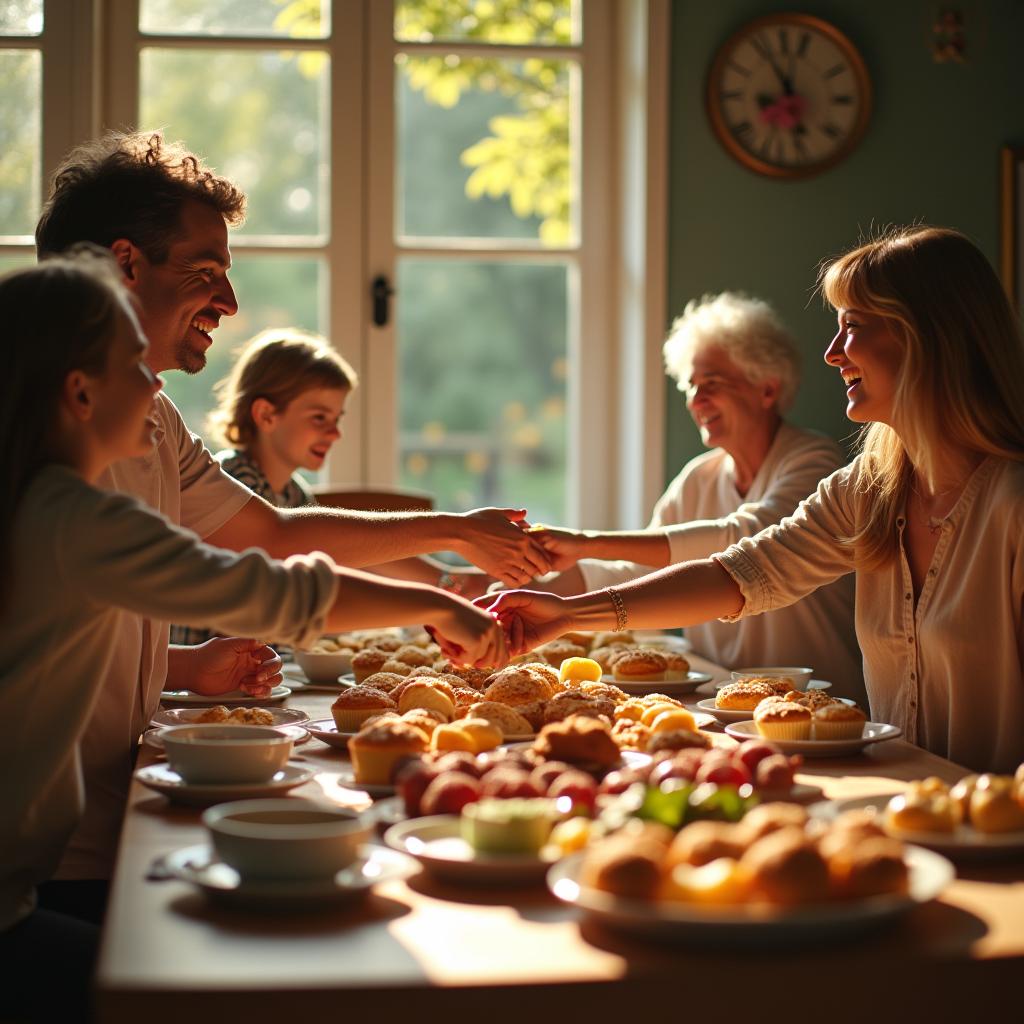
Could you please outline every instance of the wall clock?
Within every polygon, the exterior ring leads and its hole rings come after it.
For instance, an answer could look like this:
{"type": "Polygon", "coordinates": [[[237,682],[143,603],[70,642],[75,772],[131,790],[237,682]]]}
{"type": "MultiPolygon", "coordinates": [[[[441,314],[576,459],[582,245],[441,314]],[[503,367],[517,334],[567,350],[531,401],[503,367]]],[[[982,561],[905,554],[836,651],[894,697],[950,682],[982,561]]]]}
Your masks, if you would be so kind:
{"type": "Polygon", "coordinates": [[[707,98],[709,117],[715,134],[730,154],[756,173],[782,178],[806,178],[836,164],[853,150],[865,131],[871,109],[871,84],[863,59],[848,38],[831,24],[805,14],[776,14],[753,20],[731,36],[716,54],[708,77],[707,98]]]}

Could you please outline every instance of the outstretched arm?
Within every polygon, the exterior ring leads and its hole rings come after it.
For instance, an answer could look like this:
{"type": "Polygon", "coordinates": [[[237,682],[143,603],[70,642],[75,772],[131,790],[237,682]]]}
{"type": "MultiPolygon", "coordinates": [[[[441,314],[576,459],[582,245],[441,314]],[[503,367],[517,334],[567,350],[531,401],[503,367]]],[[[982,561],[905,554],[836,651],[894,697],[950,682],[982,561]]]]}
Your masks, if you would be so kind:
{"type": "MultiPolygon", "coordinates": [[[[671,567],[614,588],[621,597],[626,617],[625,626],[640,628],[671,628],[693,625],[713,619],[736,615],[742,610],[744,599],[739,587],[716,560],[707,559],[671,567]]],[[[508,635],[510,651],[513,655],[532,648],[569,630],[611,630],[620,625],[615,607],[607,589],[570,597],[561,597],[529,591],[511,591],[501,594],[488,605],[488,610],[497,615],[508,635]]]]}
{"type": "Polygon", "coordinates": [[[211,545],[237,551],[257,546],[278,559],[299,552],[324,551],[341,564],[356,567],[370,566],[432,551],[453,550],[508,585],[517,586],[549,570],[547,555],[519,525],[526,518],[523,510],[486,508],[464,513],[375,513],[323,508],[277,509],[255,496],[236,515],[205,540],[211,545]]]}

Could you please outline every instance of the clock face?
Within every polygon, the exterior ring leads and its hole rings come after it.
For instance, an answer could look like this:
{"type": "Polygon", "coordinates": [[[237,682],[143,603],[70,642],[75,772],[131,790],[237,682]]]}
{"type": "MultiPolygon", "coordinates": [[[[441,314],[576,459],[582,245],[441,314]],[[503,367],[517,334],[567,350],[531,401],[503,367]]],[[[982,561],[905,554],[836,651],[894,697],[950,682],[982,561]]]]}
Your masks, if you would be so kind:
{"type": "Polygon", "coordinates": [[[763,174],[781,177],[807,177],[835,164],[853,149],[866,128],[871,102],[870,83],[864,62],[847,38],[826,22],[807,15],[775,15],[753,21],[729,39],[716,56],[708,80],[708,106],[713,130],[729,152],[749,168],[763,174]]]}

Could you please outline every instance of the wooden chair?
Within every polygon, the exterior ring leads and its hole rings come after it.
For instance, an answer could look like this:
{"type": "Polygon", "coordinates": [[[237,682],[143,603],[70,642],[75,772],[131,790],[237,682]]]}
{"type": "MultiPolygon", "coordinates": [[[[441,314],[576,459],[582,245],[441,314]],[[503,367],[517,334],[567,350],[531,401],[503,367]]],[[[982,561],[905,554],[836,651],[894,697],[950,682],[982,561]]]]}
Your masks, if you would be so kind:
{"type": "Polygon", "coordinates": [[[314,492],[317,502],[327,507],[344,508],[362,511],[431,511],[435,508],[432,495],[422,492],[391,490],[383,490],[320,488],[315,487],[314,492]]]}

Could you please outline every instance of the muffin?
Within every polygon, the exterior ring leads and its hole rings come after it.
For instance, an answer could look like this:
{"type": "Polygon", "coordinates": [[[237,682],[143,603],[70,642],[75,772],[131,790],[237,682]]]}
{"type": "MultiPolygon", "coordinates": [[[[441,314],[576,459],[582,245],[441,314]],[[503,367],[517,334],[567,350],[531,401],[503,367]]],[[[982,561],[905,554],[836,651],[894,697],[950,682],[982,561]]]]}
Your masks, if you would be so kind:
{"type": "Polygon", "coordinates": [[[602,717],[611,722],[615,712],[615,703],[607,698],[588,695],[578,691],[570,690],[557,695],[546,703],[543,710],[543,722],[548,723],[560,722],[573,715],[582,715],[595,718],[602,717]]]}
{"type": "Polygon", "coordinates": [[[641,682],[664,681],[667,664],[665,656],[656,651],[645,649],[637,649],[625,653],[615,660],[613,672],[616,682],[634,683],[641,682]]]}
{"type": "Polygon", "coordinates": [[[468,707],[467,717],[482,718],[496,725],[501,729],[504,736],[531,735],[534,731],[529,722],[513,708],[497,702],[489,701],[480,701],[468,707]]]}
{"type": "Polygon", "coordinates": [[[401,712],[406,712],[414,708],[424,708],[436,711],[444,715],[447,722],[455,717],[454,695],[446,684],[432,680],[414,680],[404,688],[398,701],[398,707],[401,712]]]}
{"type": "Polygon", "coordinates": [[[819,740],[837,740],[857,738],[863,734],[866,715],[857,707],[837,702],[819,708],[813,712],[813,730],[815,738],[819,740]]]}
{"type": "Polygon", "coordinates": [[[557,669],[561,665],[562,661],[571,658],[584,658],[587,654],[587,648],[561,639],[556,639],[540,646],[535,649],[535,653],[539,655],[550,665],[557,669]]]}
{"type": "Polygon", "coordinates": [[[404,681],[405,677],[396,673],[386,672],[381,671],[372,673],[363,680],[363,685],[370,686],[383,692],[390,693],[404,681]]]}
{"type": "Polygon", "coordinates": [[[588,656],[590,660],[594,661],[600,665],[603,673],[608,674],[613,671],[614,662],[625,652],[630,649],[626,644],[616,643],[591,650],[588,656]]]}
{"type": "Polygon", "coordinates": [[[439,651],[438,647],[431,651],[413,645],[407,644],[398,648],[394,653],[394,659],[414,667],[421,667],[432,666],[439,651]]]}
{"type": "Polygon", "coordinates": [[[610,726],[598,719],[576,715],[565,720],[545,725],[533,745],[533,750],[547,760],[563,761],[589,769],[604,769],[619,764],[621,760],[621,752],[611,733],[610,726]]]}
{"type": "Polygon", "coordinates": [[[770,740],[807,740],[811,736],[812,712],[802,705],[776,698],[763,701],[755,708],[753,716],[759,734],[770,740]]]}
{"type": "Polygon", "coordinates": [[[752,711],[763,701],[777,695],[772,687],[764,680],[745,680],[745,681],[727,684],[717,691],[715,702],[716,709],[752,711]]]}
{"type": "Polygon", "coordinates": [[[411,724],[400,720],[383,722],[358,733],[349,740],[348,746],[356,782],[371,785],[389,785],[392,781],[392,775],[399,762],[406,758],[421,755],[427,748],[427,742],[422,733],[411,724]]]}
{"type": "Polygon", "coordinates": [[[662,655],[666,662],[665,676],[664,677],[666,681],[686,681],[690,667],[690,663],[682,654],[677,652],[663,651],[662,655]]]}
{"type": "Polygon", "coordinates": [[[373,647],[357,652],[352,659],[352,671],[357,684],[363,683],[368,676],[381,670],[390,657],[388,653],[378,648],[373,647]]]}
{"type": "Polygon", "coordinates": [[[795,691],[791,690],[783,695],[785,700],[796,703],[802,704],[814,711],[822,707],[841,703],[821,690],[795,691]]]}
{"type": "Polygon", "coordinates": [[[355,685],[341,692],[330,707],[338,732],[353,732],[359,729],[367,719],[387,711],[396,710],[396,704],[388,694],[369,686],[355,685]]]}
{"type": "Polygon", "coordinates": [[[599,631],[594,634],[591,644],[591,650],[614,645],[623,645],[630,646],[636,643],[634,635],[631,631],[625,630],[620,631],[599,631]]]}
{"type": "Polygon", "coordinates": [[[484,690],[484,699],[488,701],[496,701],[513,707],[549,699],[552,695],[551,685],[546,679],[531,671],[528,666],[512,666],[498,672],[484,690]]]}
{"type": "Polygon", "coordinates": [[[615,722],[612,728],[612,736],[621,750],[647,752],[652,735],[651,730],[640,722],[627,718],[622,718],[615,722]]]}
{"type": "Polygon", "coordinates": [[[381,665],[380,670],[406,677],[418,671],[418,668],[399,660],[393,654],[381,665]]]}

